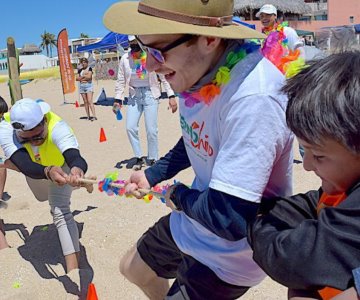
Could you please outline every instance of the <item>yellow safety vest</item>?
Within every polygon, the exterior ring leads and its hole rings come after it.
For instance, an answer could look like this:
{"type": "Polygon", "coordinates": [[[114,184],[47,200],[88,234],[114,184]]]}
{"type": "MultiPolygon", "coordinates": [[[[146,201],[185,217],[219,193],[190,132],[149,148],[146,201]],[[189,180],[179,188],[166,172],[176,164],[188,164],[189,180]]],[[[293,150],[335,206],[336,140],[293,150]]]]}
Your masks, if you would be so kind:
{"type": "MultiPolygon", "coordinates": [[[[52,112],[48,112],[46,115],[48,132],[45,140],[38,148],[38,154],[35,155],[31,146],[31,144],[27,143],[23,145],[29,154],[33,162],[46,166],[55,165],[60,167],[64,165],[65,161],[64,157],[56,145],[52,142],[52,134],[54,127],[58,122],[62,120],[59,116],[52,112]]],[[[4,120],[10,123],[10,112],[4,114],[4,120]]]]}

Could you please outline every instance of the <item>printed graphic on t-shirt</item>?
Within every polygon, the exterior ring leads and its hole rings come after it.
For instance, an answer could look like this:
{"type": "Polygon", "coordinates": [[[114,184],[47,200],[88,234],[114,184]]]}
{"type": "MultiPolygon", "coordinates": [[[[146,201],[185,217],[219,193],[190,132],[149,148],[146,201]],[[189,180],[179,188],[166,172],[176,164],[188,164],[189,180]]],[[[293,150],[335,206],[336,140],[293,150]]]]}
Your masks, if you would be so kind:
{"type": "Polygon", "coordinates": [[[212,157],[214,154],[214,149],[209,140],[209,134],[205,133],[207,132],[206,121],[201,121],[200,123],[195,121],[190,124],[185,120],[184,116],[181,115],[180,118],[181,127],[183,131],[183,135],[184,141],[187,146],[189,150],[193,151],[196,155],[206,161],[208,157],[212,157]]]}

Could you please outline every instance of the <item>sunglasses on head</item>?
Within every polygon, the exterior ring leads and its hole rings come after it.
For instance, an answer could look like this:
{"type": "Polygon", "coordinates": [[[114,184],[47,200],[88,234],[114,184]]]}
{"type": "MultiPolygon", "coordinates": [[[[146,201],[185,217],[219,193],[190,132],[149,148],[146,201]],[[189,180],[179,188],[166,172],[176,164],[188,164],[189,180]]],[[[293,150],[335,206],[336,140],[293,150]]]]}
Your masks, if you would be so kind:
{"type": "Polygon", "coordinates": [[[36,125],[36,126],[31,129],[26,130],[22,129],[26,126],[24,124],[17,122],[15,122],[11,124],[13,128],[17,130],[21,130],[24,131],[24,132],[33,130],[38,127],[44,124],[45,122],[45,118],[43,118],[41,122],[36,125]]]}
{"type": "Polygon", "coordinates": [[[160,49],[153,48],[145,45],[141,41],[138,36],[135,36],[138,43],[142,50],[145,51],[151,55],[155,60],[161,64],[165,63],[164,53],[192,39],[194,35],[185,35],[166,46],[160,49]]]}

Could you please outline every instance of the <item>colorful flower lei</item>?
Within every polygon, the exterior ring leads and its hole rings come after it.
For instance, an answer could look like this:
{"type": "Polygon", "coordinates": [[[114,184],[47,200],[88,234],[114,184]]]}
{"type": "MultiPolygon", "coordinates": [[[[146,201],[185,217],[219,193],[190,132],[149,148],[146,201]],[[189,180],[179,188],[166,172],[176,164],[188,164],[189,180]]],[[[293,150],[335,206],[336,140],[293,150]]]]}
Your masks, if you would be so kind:
{"type": "Polygon", "coordinates": [[[230,52],[227,56],[225,65],[221,66],[218,70],[212,82],[202,87],[197,91],[192,93],[186,92],[179,93],[185,102],[185,106],[189,107],[193,107],[197,103],[203,102],[209,106],[216,96],[220,94],[222,86],[227,84],[231,78],[231,70],[236,64],[247,56],[247,54],[259,49],[259,45],[252,43],[247,43],[240,46],[235,50],[230,52]]]}
{"type": "MultiPolygon", "coordinates": [[[[98,189],[100,192],[104,192],[109,196],[117,195],[118,196],[125,196],[125,184],[125,180],[118,179],[118,174],[117,172],[114,172],[106,174],[105,178],[98,182],[98,189]]],[[[157,185],[150,189],[154,192],[165,196],[168,189],[169,189],[170,185],[166,183],[166,185],[161,186],[157,185]]],[[[153,195],[150,193],[141,198],[146,202],[144,203],[148,203],[153,199],[153,195]]],[[[160,198],[161,202],[166,203],[166,202],[165,198],[161,197],[160,198]]],[[[126,196],[128,198],[132,198],[132,196],[126,196]]],[[[173,182],[176,183],[176,181],[173,182]]]]}
{"type": "Polygon", "coordinates": [[[136,52],[135,53],[131,52],[132,58],[134,62],[136,73],[139,79],[144,79],[146,74],[147,74],[146,65],[146,52],[141,50],[140,55],[136,52]]]}
{"type": "Polygon", "coordinates": [[[264,28],[263,31],[268,36],[265,41],[262,47],[261,51],[264,56],[268,59],[288,78],[289,78],[297,74],[305,65],[304,59],[300,57],[300,52],[298,49],[290,50],[288,44],[288,40],[284,32],[284,28],[288,26],[288,22],[284,22],[280,24],[275,24],[272,29],[264,28]]]}

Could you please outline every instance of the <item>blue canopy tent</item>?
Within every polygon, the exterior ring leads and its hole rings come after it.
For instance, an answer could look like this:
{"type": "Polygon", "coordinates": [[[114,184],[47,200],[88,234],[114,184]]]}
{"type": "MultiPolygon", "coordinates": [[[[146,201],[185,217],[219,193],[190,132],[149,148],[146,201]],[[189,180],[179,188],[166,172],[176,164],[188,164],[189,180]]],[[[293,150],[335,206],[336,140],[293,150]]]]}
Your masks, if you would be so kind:
{"type": "Polygon", "coordinates": [[[232,20],[233,20],[233,22],[239,25],[241,25],[251,28],[255,30],[256,28],[257,27],[253,24],[251,24],[241,21],[241,20],[238,16],[234,16],[232,20]]]}
{"type": "Polygon", "coordinates": [[[83,46],[79,46],[77,49],[78,52],[83,52],[87,51],[88,52],[94,50],[102,50],[114,48],[117,48],[118,46],[119,45],[123,47],[128,47],[128,36],[123,34],[113,33],[115,32],[109,32],[101,41],[91,44],[83,46]]]}

